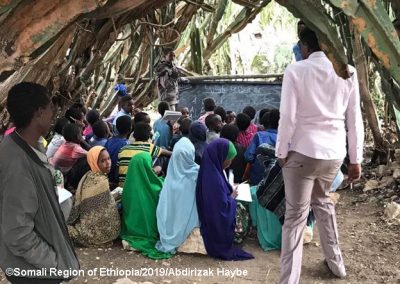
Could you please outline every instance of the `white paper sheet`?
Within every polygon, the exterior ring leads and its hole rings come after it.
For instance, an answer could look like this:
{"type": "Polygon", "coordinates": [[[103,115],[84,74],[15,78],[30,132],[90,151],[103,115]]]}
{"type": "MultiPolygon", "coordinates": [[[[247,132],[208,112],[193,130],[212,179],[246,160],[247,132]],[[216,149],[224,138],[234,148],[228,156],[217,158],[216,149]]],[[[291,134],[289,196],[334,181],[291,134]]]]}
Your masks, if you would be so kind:
{"type": "Polygon", "coordinates": [[[236,198],[236,200],[244,201],[248,202],[252,202],[252,199],[250,189],[250,185],[247,183],[241,183],[243,184],[239,184],[237,189],[238,193],[238,195],[236,198]]]}
{"type": "Polygon", "coordinates": [[[115,199],[113,200],[117,200],[121,199],[122,195],[123,189],[122,187],[117,187],[112,191],[111,192],[111,196],[115,199]]]}
{"type": "Polygon", "coordinates": [[[231,186],[234,186],[234,174],[232,169],[230,169],[229,172],[228,182],[229,182],[231,186]]]}
{"type": "Polygon", "coordinates": [[[59,204],[61,204],[72,196],[72,194],[67,190],[63,188],[59,187],[57,187],[58,191],[59,204]]]}

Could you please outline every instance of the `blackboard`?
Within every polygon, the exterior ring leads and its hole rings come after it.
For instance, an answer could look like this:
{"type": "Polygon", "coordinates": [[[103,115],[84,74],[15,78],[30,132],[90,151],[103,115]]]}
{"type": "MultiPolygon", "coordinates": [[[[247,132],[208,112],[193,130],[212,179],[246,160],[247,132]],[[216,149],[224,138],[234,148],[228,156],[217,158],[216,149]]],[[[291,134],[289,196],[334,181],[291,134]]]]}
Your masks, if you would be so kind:
{"type": "Polygon", "coordinates": [[[258,112],[264,108],[279,108],[280,101],[281,85],[280,83],[271,83],[260,81],[234,81],[230,82],[206,81],[198,81],[179,85],[179,107],[189,107],[191,118],[196,119],[204,112],[202,103],[205,98],[212,97],[215,101],[217,106],[222,106],[226,111],[230,110],[240,114],[244,107],[249,105],[255,108],[258,112]]]}

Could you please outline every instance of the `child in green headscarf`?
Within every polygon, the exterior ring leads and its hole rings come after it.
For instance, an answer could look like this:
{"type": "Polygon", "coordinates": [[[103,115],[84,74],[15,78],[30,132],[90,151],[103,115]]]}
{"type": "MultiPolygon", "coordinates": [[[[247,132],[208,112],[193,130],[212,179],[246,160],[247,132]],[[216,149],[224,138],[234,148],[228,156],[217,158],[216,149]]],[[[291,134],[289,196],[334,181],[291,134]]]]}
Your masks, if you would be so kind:
{"type": "Polygon", "coordinates": [[[156,210],[158,203],[159,195],[163,185],[163,178],[158,177],[154,172],[151,165],[152,161],[151,155],[147,152],[140,152],[131,159],[128,169],[122,195],[122,209],[123,207],[122,217],[121,237],[125,248],[128,243],[129,247],[139,251],[144,255],[153,259],[164,259],[172,257],[172,254],[160,252],[155,247],[159,237],[157,225],[156,210]]]}

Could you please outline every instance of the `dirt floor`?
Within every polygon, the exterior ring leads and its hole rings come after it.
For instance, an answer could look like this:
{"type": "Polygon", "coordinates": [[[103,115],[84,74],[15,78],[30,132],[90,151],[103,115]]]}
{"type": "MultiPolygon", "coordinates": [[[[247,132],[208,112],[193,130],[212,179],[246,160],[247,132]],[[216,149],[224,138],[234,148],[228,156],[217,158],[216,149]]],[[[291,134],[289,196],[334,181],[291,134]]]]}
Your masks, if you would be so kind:
{"type": "MultiPolygon", "coordinates": [[[[238,262],[227,262],[215,260],[206,256],[180,254],[171,259],[157,261],[149,260],[137,253],[124,251],[120,243],[109,249],[77,249],[82,268],[86,276],[76,278],[71,283],[142,283],[146,282],[155,283],[277,283],[279,274],[279,251],[265,253],[261,250],[256,240],[246,240],[244,248],[255,256],[254,260],[238,262]],[[94,276],[87,275],[95,272],[89,270],[94,268],[112,268],[122,270],[142,269],[142,273],[147,273],[147,276],[125,278],[121,276],[110,277],[100,277],[98,270],[94,276]],[[172,276],[160,277],[155,275],[165,272],[172,273],[176,267],[183,274],[186,268],[194,270],[205,270],[215,276],[172,276]],[[243,275],[230,277],[225,274],[231,271],[241,273],[243,275]]],[[[333,277],[323,263],[323,257],[317,236],[311,244],[305,245],[304,252],[301,283],[400,283],[400,225],[390,224],[385,221],[383,215],[383,207],[375,203],[369,203],[365,201],[358,202],[361,191],[340,191],[341,197],[337,206],[337,214],[341,244],[348,273],[348,278],[341,280],[333,277]]],[[[5,282],[4,275],[0,273],[0,280],[5,282]]]]}

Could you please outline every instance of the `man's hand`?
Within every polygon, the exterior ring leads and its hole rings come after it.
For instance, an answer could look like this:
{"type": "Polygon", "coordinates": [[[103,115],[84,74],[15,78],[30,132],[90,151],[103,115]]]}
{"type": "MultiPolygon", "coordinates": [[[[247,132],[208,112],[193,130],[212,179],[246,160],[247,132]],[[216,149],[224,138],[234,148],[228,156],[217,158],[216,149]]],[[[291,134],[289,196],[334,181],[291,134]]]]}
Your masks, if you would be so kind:
{"type": "Polygon", "coordinates": [[[353,182],[359,180],[361,177],[361,165],[359,164],[349,164],[348,169],[348,182],[352,183],[353,182]]]}
{"type": "Polygon", "coordinates": [[[282,158],[284,159],[278,158],[277,160],[279,165],[282,167],[286,164],[287,160],[287,158],[282,158]]]}

